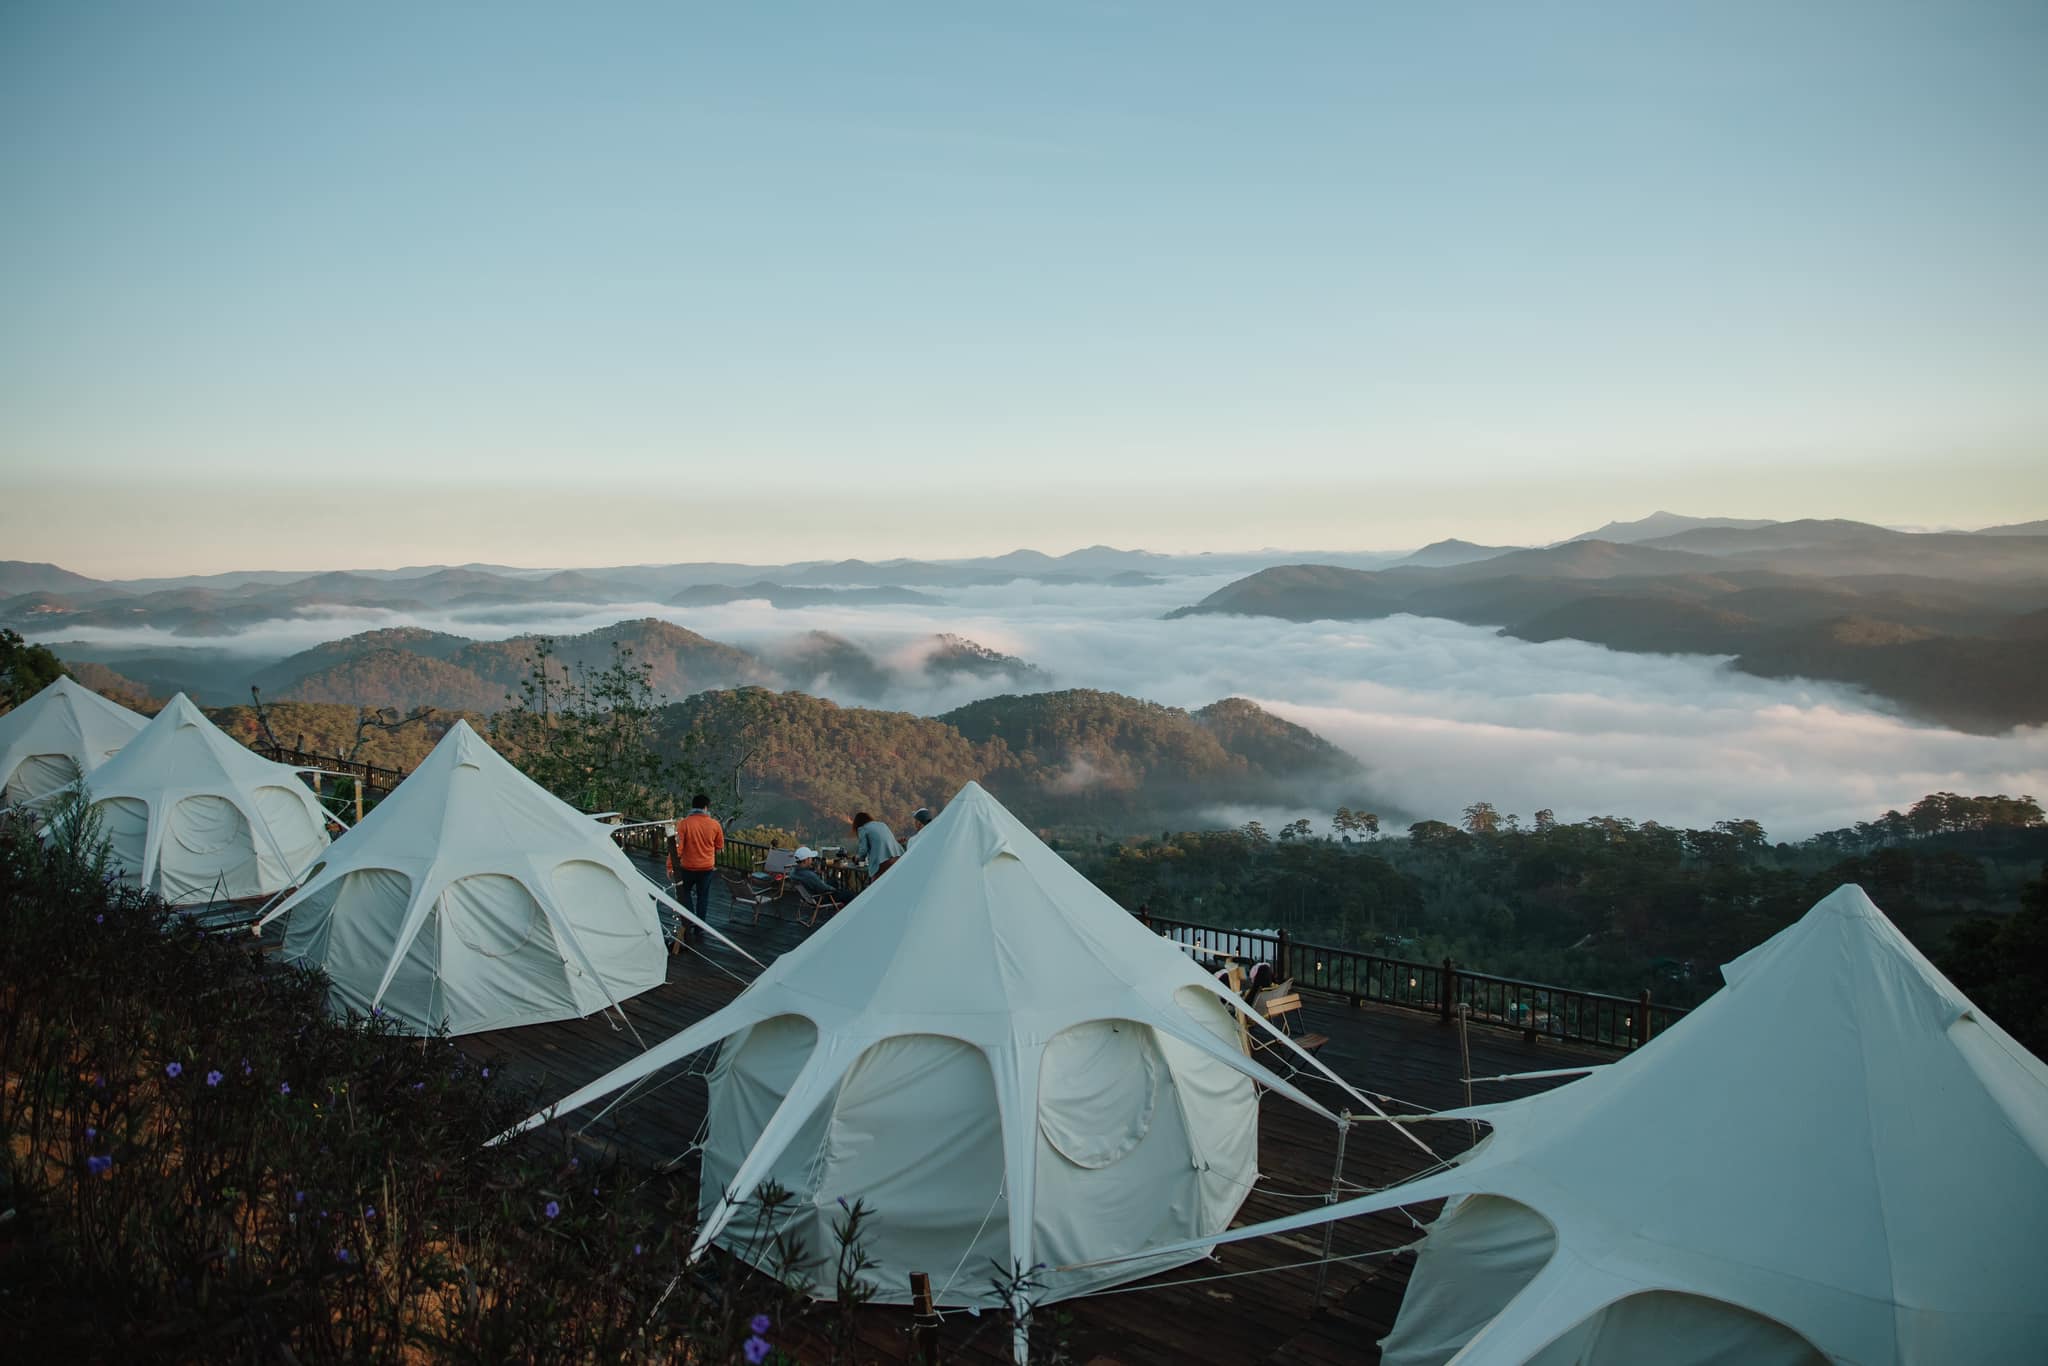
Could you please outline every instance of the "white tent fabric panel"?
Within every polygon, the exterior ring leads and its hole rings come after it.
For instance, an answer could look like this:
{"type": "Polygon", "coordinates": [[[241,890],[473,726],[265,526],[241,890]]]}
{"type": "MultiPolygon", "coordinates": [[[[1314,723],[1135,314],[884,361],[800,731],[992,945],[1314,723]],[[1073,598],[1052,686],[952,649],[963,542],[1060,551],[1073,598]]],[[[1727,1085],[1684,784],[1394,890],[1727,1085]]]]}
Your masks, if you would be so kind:
{"type": "Polygon", "coordinates": [[[261,894],[255,840],[250,823],[233,801],[221,796],[202,794],[179,798],[170,803],[164,822],[164,836],[159,847],[159,891],[165,900],[174,904],[195,900],[233,899],[261,894]]]}
{"type": "Polygon", "coordinates": [[[663,984],[667,976],[660,917],[646,883],[630,887],[613,868],[589,859],[572,859],[555,866],[551,875],[554,899],[598,974],[629,994],[663,984]]]}
{"type": "Polygon", "coordinates": [[[437,913],[428,923],[438,920],[440,932],[439,981],[451,1032],[478,1032],[539,1012],[562,1019],[589,1013],[580,1003],[570,977],[577,970],[566,962],[544,909],[520,881],[504,874],[480,874],[451,882],[440,896],[437,913]]]}
{"type": "Polygon", "coordinates": [[[138,879],[144,866],[149,826],[149,806],[140,798],[111,798],[97,803],[95,809],[103,835],[109,846],[110,861],[131,884],[138,879]]]}
{"type": "Polygon", "coordinates": [[[1830,1366],[1827,1358],[1785,1326],[1723,1302],[1680,1292],[1652,1291],[1630,1296],[1606,1307],[1531,1356],[1527,1366],[1724,1366],[1727,1362],[1748,1366],[1830,1366]]]}
{"type": "MultiPolygon", "coordinates": [[[[1251,1078],[1174,1038],[1155,1030],[1154,1039],[1171,1072],[1172,1096],[1189,1143],[1190,1159],[1199,1172],[1200,1213],[1187,1225],[1189,1233],[1173,1235],[1162,1230],[1133,1246],[1150,1246],[1174,1236],[1196,1236],[1204,1229],[1227,1226],[1258,1177],[1258,1092],[1251,1078]]],[[[1238,1025],[1229,1008],[1214,996],[1192,988],[1181,988],[1174,1000],[1206,1031],[1234,1048],[1238,1025]]]]}
{"type": "MultiPolygon", "coordinates": [[[[1135,1252],[1173,1238],[1199,1235],[1212,1213],[1181,1106],[1174,1102],[1170,1071],[1153,1030],[1125,1022],[1120,1037],[1129,1040],[1132,1054],[1120,1090],[1129,1089],[1133,1103],[1152,1085],[1156,1087],[1140,1133],[1130,1121],[1141,1114],[1136,1103],[1118,1115],[1116,1106],[1094,1107],[1120,1140],[1135,1135],[1135,1142],[1118,1144],[1114,1161],[1074,1163],[1065,1148],[1053,1145],[1041,1118],[1036,1170],[1036,1248],[1048,1267],[1037,1276],[1065,1298],[1111,1282],[1134,1279],[1175,1262],[1118,1264],[1113,1274],[1056,1272],[1050,1269],[1090,1256],[1135,1252]]],[[[1224,1219],[1249,1192],[1256,1167],[1239,1173],[1224,1219]]],[[[1040,1117],[1047,1109],[1043,1087],[1053,1068],[1042,1064],[1040,1117]]]]}
{"type": "MultiPolygon", "coordinates": [[[[376,1003],[360,988],[364,978],[379,979],[389,959],[389,944],[373,930],[380,918],[410,902],[412,881],[404,874],[390,869],[368,868],[357,870],[327,884],[316,896],[316,904],[306,915],[293,917],[287,924],[283,954],[289,960],[316,960],[328,965],[330,999],[338,1012],[350,1010],[367,1016],[376,1003]]],[[[401,970],[400,979],[409,989],[400,991],[409,1008],[432,1004],[432,953],[438,946],[425,932],[407,955],[412,972],[401,970]],[[418,964],[427,969],[428,989],[423,998],[417,985],[418,964]]]]}
{"type": "MultiPolygon", "coordinates": [[[[882,1302],[904,1302],[911,1272],[929,1271],[937,1289],[964,1254],[978,1292],[986,1292],[988,1258],[1006,1263],[1007,1213],[999,1198],[1004,1185],[1004,1162],[992,1071],[981,1051],[959,1040],[926,1034],[886,1038],[869,1047],[847,1072],[830,1106],[815,1202],[826,1216],[837,1211],[835,1193],[857,1193],[876,1213],[869,1225],[868,1251],[877,1264],[869,1278],[882,1302]]],[[[949,1299],[965,1300],[957,1283],[949,1299]]]]}
{"type": "Polygon", "coordinates": [[[1038,1121],[1045,1139],[1062,1158],[1078,1167],[1094,1169],[1111,1166],[1137,1148],[1151,1129],[1165,1068],[1147,1027],[1128,1020],[1098,1020],[1077,1025],[1052,1037],[1042,1055],[1038,1121]]]}
{"type": "Polygon", "coordinates": [[[69,754],[26,754],[4,778],[4,783],[0,783],[0,804],[9,806],[38,800],[58,791],[77,781],[81,774],[80,766],[69,754]]]}
{"type": "Polygon", "coordinates": [[[302,875],[331,841],[325,832],[326,822],[318,812],[317,801],[303,785],[295,780],[289,789],[271,784],[254,789],[254,817],[259,829],[268,832],[269,838],[256,841],[256,849],[266,885],[279,887],[302,875]]]}
{"type": "MultiPolygon", "coordinates": [[[[776,1230],[763,1230],[756,1208],[745,1209],[720,1238],[720,1245],[765,1267],[773,1262],[772,1231],[801,1242],[811,1256],[836,1256],[834,1225],[845,1218],[840,1198],[864,1200],[874,1215],[865,1225],[863,1248],[876,1265],[865,1277],[882,1302],[902,1302],[910,1271],[929,1271],[940,1289],[965,1250],[973,1284],[948,1302],[994,1303],[985,1292],[987,1259],[1006,1262],[1007,1214],[1002,1199],[1003,1155],[990,1068],[979,1051],[955,1039],[909,1035],[881,1041],[865,1050],[836,1087],[802,1123],[768,1176],[795,1195],[776,1230]]],[[[708,1215],[737,1169],[730,1155],[752,1149],[815,1049],[816,1032],[808,1020],[784,1015],[761,1022],[729,1040],[710,1078],[712,1101],[700,1195],[701,1212],[708,1215]]]]}
{"type": "MultiPolygon", "coordinates": [[[[817,1046],[817,1026],[800,1015],[781,1015],[760,1021],[726,1039],[707,1078],[709,1098],[699,1190],[700,1217],[707,1217],[734,1177],[741,1158],[753,1147],[817,1046]]],[[[817,1241],[821,1226],[812,1207],[817,1162],[830,1109],[821,1105],[786,1149],[768,1178],[797,1196],[774,1229],[762,1228],[753,1208],[734,1222],[725,1246],[750,1260],[765,1261],[770,1254],[770,1236],[777,1231],[803,1238],[812,1256],[830,1246],[829,1225],[822,1226],[828,1241],[817,1241]]]]}
{"type": "Polygon", "coordinates": [[[1478,1195],[1451,1200],[1424,1238],[1393,1328],[1380,1343],[1382,1366],[1443,1366],[1538,1275],[1556,1251],[1556,1234],[1550,1223],[1526,1205],[1496,1196],[1478,1195]]]}
{"type": "Polygon", "coordinates": [[[60,676],[36,695],[0,717],[0,805],[43,799],[103,765],[148,724],[147,718],[106,699],[67,676],[60,676]]]}

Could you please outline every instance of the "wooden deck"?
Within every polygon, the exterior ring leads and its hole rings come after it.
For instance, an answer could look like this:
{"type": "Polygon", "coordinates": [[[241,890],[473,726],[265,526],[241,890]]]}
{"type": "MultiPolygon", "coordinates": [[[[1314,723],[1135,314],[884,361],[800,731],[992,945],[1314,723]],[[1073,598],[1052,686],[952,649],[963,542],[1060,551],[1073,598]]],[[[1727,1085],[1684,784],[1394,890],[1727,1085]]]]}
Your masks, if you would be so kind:
{"type": "MultiPolygon", "coordinates": [[[[1412,1254],[1378,1256],[1330,1264],[1319,1310],[1314,1309],[1318,1268],[1320,1231],[1225,1245],[1216,1257],[1115,1291],[1054,1306],[1071,1318],[1064,1335],[1075,1361],[1108,1366],[1169,1366],[1190,1362],[1303,1364],[1378,1362],[1377,1339],[1390,1328],[1412,1263],[1412,1254]]],[[[1303,1028],[1331,1036],[1322,1058],[1352,1085],[1434,1110],[1465,1103],[1460,1033],[1428,1014],[1388,1007],[1356,1007],[1311,997],[1304,1002],[1303,1028]]],[[[539,1081],[550,1097],[578,1087],[641,1051],[633,1037],[602,1017],[470,1036],[457,1042],[474,1058],[539,1081]]],[[[1246,1201],[1237,1223],[1262,1222],[1318,1203],[1331,1186],[1337,1143],[1336,1127],[1270,1094],[1262,1100],[1260,1131],[1261,1185],[1246,1201]]],[[[590,1128],[588,1136],[638,1163],[663,1163],[687,1150],[705,1115],[706,1091],[701,1076],[675,1075],[590,1128]]],[[[754,969],[730,950],[716,946],[671,958],[667,984],[627,1002],[626,1014],[650,1045],[729,1003],[754,969]]],[[[1354,1189],[1384,1186],[1419,1172],[1431,1160],[1385,1124],[1361,1124],[1350,1129],[1342,1177],[1354,1189]]],[[[1486,1076],[1611,1060],[1611,1056],[1526,1041],[1517,1033],[1475,1025],[1468,1033],[1473,1075],[1486,1076]]],[[[945,1322],[945,1361],[980,1364],[1009,1361],[1008,1329],[998,1314],[953,1314],[945,1322]]],[[[711,920],[765,962],[799,944],[806,932],[791,921],[748,922],[719,892],[711,920]]],[[[1396,1212],[1336,1224],[1332,1252],[1339,1257],[1399,1247],[1418,1237],[1415,1224],[1396,1212]]],[[[862,1309],[862,1334],[877,1361],[907,1360],[908,1312],[891,1306],[862,1309]]],[[[1422,1125],[1421,1135],[1447,1157],[1471,1142],[1465,1125],[1422,1125]]],[[[1500,1101],[1553,1083],[1482,1084],[1474,1099],[1500,1101]]],[[[1302,1079],[1303,1088],[1336,1111],[1343,1094],[1325,1081],[1302,1079]]],[[[1419,1206],[1415,1215],[1426,1222],[1437,1209],[1419,1206]]]]}

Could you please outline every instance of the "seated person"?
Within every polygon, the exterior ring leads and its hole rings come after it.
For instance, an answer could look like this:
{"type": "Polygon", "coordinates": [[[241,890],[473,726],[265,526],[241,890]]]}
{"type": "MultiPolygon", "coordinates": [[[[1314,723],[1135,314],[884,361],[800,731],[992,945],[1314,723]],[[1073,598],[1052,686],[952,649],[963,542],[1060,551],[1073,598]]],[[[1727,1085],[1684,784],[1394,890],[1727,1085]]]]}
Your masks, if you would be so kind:
{"type": "Polygon", "coordinates": [[[837,900],[841,893],[818,871],[817,862],[819,856],[817,851],[806,845],[798,848],[794,855],[796,863],[787,875],[789,880],[815,893],[837,900]]]}

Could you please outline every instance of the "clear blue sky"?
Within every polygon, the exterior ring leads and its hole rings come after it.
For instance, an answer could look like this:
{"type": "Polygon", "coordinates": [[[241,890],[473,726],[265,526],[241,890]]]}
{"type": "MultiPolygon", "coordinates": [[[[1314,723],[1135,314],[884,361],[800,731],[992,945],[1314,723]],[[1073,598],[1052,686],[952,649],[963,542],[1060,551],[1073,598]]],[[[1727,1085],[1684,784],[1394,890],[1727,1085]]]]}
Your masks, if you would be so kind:
{"type": "Polygon", "coordinates": [[[1408,546],[1441,535],[1538,540],[1654,509],[1970,525],[2048,515],[2048,13],[2040,1],[1387,4],[1186,3],[86,4],[15,0],[0,9],[0,529],[1,553],[106,573],[483,558],[532,563],[1069,548],[1095,539],[1159,549],[1408,546]],[[359,527],[339,546],[276,527],[280,509],[331,511],[359,527]]]}

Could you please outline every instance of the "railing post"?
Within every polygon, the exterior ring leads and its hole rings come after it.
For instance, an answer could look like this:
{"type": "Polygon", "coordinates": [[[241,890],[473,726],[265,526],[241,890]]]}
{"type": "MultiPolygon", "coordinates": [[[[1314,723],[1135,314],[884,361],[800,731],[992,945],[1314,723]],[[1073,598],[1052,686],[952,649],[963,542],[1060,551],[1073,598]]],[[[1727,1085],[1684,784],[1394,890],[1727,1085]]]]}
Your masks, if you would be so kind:
{"type": "Polygon", "coordinates": [[[1275,975],[1273,981],[1277,983],[1290,979],[1292,975],[1289,970],[1289,939],[1285,929],[1280,929],[1277,934],[1274,969],[1275,975]]]}
{"type": "Polygon", "coordinates": [[[1441,1022],[1447,1026],[1452,1020],[1455,973],[1454,961],[1449,956],[1442,960],[1439,990],[1439,1012],[1441,1022]]]}
{"type": "Polygon", "coordinates": [[[1651,992],[1646,988],[1640,992],[1636,1013],[1638,1024],[1632,1032],[1637,1047],[1647,1043],[1652,1036],[1651,1013],[1651,992]]]}

